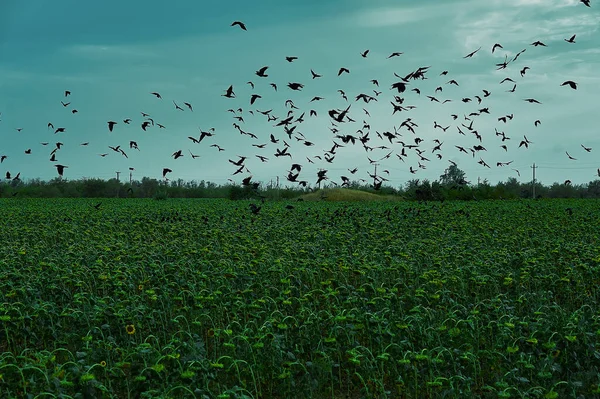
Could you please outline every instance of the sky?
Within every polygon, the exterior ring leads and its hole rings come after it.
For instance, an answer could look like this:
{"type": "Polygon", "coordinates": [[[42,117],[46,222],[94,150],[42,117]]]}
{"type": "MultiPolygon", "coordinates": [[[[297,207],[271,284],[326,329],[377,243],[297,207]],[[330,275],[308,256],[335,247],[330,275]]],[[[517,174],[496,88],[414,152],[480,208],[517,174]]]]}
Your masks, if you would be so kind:
{"type": "Polygon", "coordinates": [[[305,180],[314,187],[319,169],[326,169],[329,181],[341,184],[341,176],[371,181],[376,168],[386,185],[401,186],[411,179],[437,180],[452,161],[466,172],[467,181],[506,181],[510,176],[529,183],[535,163],[537,180],[545,184],[570,180],[577,185],[598,179],[600,139],[596,125],[600,84],[600,2],[593,0],[588,8],[578,0],[303,0],[217,1],[213,0],[145,1],[3,0],[0,7],[0,154],[6,157],[0,165],[0,173],[49,180],[58,176],[56,164],[65,165],[64,179],[113,178],[119,170],[121,179],[145,177],[161,179],[163,167],[171,169],[168,179],[203,180],[223,184],[250,176],[255,181],[297,185],[286,180],[292,163],[303,165],[297,181],[305,180]],[[408,79],[404,94],[390,88],[392,84],[421,67],[429,67],[423,79],[408,79]],[[367,150],[360,141],[344,143],[339,136],[368,134],[367,150]],[[350,106],[347,117],[338,123],[329,116],[329,110],[343,110],[350,106]],[[213,128],[214,135],[194,144],[189,138],[213,128]],[[294,129],[290,136],[277,123],[293,115],[287,129],[294,129]],[[330,163],[324,158],[335,142],[340,145],[330,163]],[[243,172],[233,175],[237,168],[238,156],[246,156],[243,172]],[[143,131],[144,112],[156,123],[143,131]],[[405,109],[392,115],[393,103],[400,100],[405,109]],[[361,93],[376,98],[366,103],[354,99],[361,93]],[[302,91],[290,90],[287,83],[303,83],[302,91]],[[50,155],[57,142],[64,143],[51,162],[50,155]],[[577,90],[560,85],[567,80],[577,82],[577,90]],[[256,76],[255,71],[267,65],[266,77],[256,76]],[[222,96],[231,84],[236,98],[222,96]],[[290,156],[274,156],[287,145],[290,156]],[[486,148],[472,155],[471,149],[478,144],[486,148]],[[531,144],[518,148],[525,135],[531,144]],[[257,111],[271,111],[274,121],[257,111]],[[128,158],[108,146],[123,148],[128,158]],[[248,30],[230,24],[241,20],[248,30]],[[415,138],[422,139],[416,149],[402,145],[415,145],[415,138]],[[323,76],[312,80],[310,69],[323,76]],[[111,133],[106,122],[117,121],[111,133]],[[383,132],[397,134],[390,142],[383,132]],[[172,154],[180,150],[183,156],[175,160],[172,154]],[[139,150],[130,148],[130,141],[136,141],[139,150]],[[510,60],[503,70],[495,65],[510,60]],[[252,94],[262,96],[251,105],[252,94]],[[405,127],[414,122],[414,134],[405,127]],[[436,140],[444,144],[435,153],[436,140]],[[497,119],[512,114],[506,123],[497,119]],[[547,47],[530,45],[539,40],[547,47]],[[388,58],[393,52],[403,52],[400,56],[388,58]],[[270,143],[271,133],[280,142],[270,143]],[[350,71],[337,76],[341,67],[350,71]],[[575,34],[574,44],[565,41],[575,34]],[[531,97],[542,104],[524,101],[531,97]],[[299,109],[290,109],[288,99],[299,109]],[[299,57],[291,63],[286,56],[299,57]],[[337,90],[345,91],[347,102],[337,90]],[[472,57],[463,57],[480,48],[472,57]],[[264,163],[256,155],[268,157],[264,163]]]}

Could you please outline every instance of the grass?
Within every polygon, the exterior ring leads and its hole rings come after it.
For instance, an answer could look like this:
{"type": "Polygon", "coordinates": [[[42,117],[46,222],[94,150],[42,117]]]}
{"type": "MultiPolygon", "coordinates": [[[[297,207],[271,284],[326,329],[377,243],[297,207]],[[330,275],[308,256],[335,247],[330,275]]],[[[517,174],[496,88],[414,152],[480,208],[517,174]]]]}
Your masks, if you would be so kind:
{"type": "Polygon", "coordinates": [[[593,397],[600,394],[600,234],[597,227],[600,211],[594,200],[513,201],[419,204],[404,202],[297,202],[292,210],[277,202],[265,202],[257,216],[250,213],[249,201],[104,199],[98,211],[93,200],[30,200],[2,199],[0,209],[0,397],[177,398],[530,398],[593,397]]]}
{"type": "Polygon", "coordinates": [[[336,188],[332,189],[323,189],[298,197],[306,201],[373,201],[399,201],[404,199],[402,197],[393,195],[383,195],[371,193],[363,191],[343,188],[336,188]]]}

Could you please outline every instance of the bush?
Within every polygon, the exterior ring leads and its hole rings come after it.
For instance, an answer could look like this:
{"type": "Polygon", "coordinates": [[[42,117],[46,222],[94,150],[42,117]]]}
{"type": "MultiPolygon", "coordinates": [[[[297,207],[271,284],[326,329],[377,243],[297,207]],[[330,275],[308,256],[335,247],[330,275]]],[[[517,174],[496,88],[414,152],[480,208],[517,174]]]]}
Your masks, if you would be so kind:
{"type": "Polygon", "coordinates": [[[162,190],[158,191],[157,191],[155,195],[154,194],[153,199],[158,200],[166,200],[168,197],[168,195],[166,191],[162,190]]]}

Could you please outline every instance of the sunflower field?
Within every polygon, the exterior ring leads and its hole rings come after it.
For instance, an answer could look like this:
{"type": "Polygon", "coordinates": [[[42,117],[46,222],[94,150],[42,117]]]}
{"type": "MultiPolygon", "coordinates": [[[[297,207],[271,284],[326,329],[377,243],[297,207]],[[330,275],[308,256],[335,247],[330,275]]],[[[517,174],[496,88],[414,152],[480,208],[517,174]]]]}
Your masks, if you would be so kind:
{"type": "Polygon", "coordinates": [[[600,396],[600,207],[595,200],[533,200],[426,203],[402,202],[264,202],[251,207],[249,201],[174,199],[155,201],[148,199],[0,199],[0,398],[548,398],[588,398],[600,396]]]}

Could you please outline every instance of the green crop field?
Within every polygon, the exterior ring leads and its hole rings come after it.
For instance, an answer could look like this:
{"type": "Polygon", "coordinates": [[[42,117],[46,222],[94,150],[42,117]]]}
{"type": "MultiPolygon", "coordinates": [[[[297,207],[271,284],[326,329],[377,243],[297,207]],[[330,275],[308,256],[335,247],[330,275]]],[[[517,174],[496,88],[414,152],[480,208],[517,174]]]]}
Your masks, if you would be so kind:
{"type": "Polygon", "coordinates": [[[2,199],[0,205],[0,398],[295,398],[590,398],[600,394],[600,314],[599,310],[600,256],[600,204],[593,200],[503,201],[459,203],[357,202],[266,202],[255,216],[246,201],[208,200],[104,200],[97,210],[97,201],[81,199],[2,199]]]}

